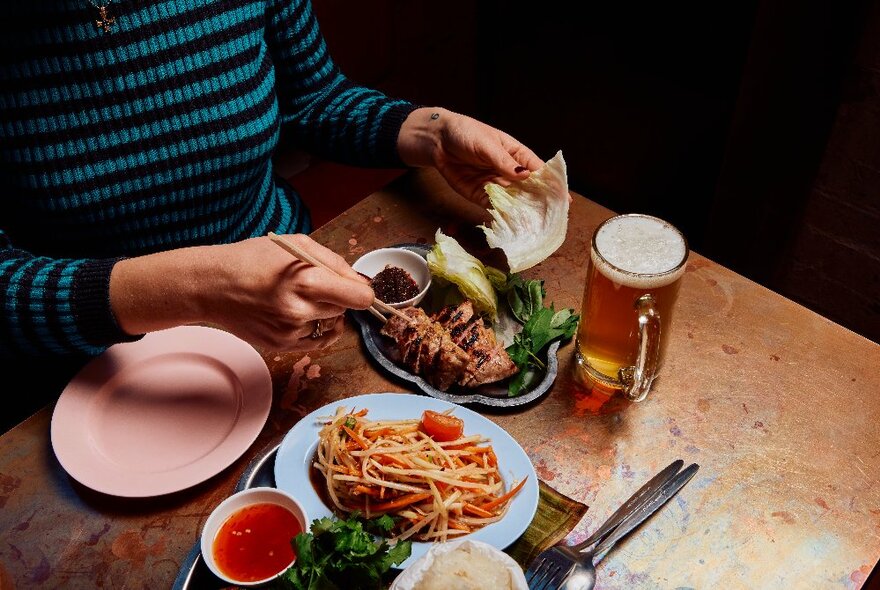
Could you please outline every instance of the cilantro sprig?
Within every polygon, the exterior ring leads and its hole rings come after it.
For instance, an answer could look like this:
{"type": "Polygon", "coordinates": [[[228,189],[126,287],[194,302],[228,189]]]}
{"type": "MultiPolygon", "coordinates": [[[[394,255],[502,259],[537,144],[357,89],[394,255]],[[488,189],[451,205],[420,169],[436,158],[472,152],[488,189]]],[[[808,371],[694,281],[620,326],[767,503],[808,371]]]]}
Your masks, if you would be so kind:
{"type": "Polygon", "coordinates": [[[540,359],[543,351],[553,340],[570,338],[576,330],[579,317],[572,309],[555,310],[552,303],[548,308],[544,304],[545,290],[544,281],[539,279],[525,280],[518,274],[511,274],[504,285],[499,288],[506,296],[506,300],[514,318],[523,325],[521,332],[516,335],[512,344],[506,349],[511,359],[520,370],[508,384],[508,395],[513,398],[535,383],[544,369],[546,364],[540,359]]]}
{"type": "Polygon", "coordinates": [[[406,560],[411,555],[411,541],[401,541],[392,546],[385,540],[375,540],[372,534],[387,535],[395,525],[393,520],[388,514],[372,520],[362,520],[356,512],[347,519],[323,518],[313,521],[310,532],[299,533],[293,541],[297,556],[296,561],[279,580],[275,587],[287,590],[339,590],[343,588],[380,588],[386,573],[394,566],[406,560]]]}

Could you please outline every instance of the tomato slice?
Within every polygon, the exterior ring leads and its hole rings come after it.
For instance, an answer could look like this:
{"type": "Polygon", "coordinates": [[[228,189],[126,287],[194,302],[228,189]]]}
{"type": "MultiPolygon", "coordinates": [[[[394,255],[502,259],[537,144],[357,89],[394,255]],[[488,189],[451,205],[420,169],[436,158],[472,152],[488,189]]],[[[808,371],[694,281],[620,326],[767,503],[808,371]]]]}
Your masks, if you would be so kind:
{"type": "Polygon", "coordinates": [[[443,442],[455,440],[462,436],[464,427],[463,420],[456,417],[443,414],[429,410],[425,410],[423,414],[421,423],[424,431],[433,439],[439,442],[443,442]]]}

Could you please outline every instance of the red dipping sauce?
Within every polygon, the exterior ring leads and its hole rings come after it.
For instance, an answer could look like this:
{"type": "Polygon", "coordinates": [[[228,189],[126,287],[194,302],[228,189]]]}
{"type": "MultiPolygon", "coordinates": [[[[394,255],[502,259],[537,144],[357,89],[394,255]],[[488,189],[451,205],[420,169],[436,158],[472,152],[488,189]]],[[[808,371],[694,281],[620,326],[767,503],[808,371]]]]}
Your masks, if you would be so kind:
{"type": "Polygon", "coordinates": [[[302,526],[294,515],[284,507],[270,503],[258,503],[239,509],[222,524],[213,542],[213,555],[218,568],[228,577],[243,582],[252,582],[267,579],[281,572],[291,565],[296,557],[290,541],[302,530],[302,526]]]}

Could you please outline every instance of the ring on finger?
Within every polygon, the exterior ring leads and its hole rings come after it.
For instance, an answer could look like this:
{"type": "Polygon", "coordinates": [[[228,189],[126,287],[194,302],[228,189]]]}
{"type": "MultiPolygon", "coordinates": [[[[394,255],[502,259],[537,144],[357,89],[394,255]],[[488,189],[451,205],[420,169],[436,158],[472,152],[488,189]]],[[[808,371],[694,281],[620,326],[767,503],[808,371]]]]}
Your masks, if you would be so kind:
{"type": "Polygon", "coordinates": [[[315,339],[319,338],[329,331],[332,330],[336,322],[336,318],[329,318],[325,319],[318,319],[314,321],[314,328],[310,336],[311,338],[315,339]]]}

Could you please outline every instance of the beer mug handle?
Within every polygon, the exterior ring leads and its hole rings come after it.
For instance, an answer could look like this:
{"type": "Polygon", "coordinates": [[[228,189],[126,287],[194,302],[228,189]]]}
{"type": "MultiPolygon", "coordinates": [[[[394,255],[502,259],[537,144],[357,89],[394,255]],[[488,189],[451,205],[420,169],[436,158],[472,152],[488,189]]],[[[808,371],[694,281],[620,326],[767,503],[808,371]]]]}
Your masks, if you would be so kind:
{"type": "Polygon", "coordinates": [[[634,306],[638,313],[639,339],[639,351],[636,365],[620,368],[618,377],[624,386],[623,392],[631,401],[641,401],[645,399],[658,370],[661,325],[659,315],[656,310],[654,298],[650,294],[645,294],[636,301],[634,306]]]}

